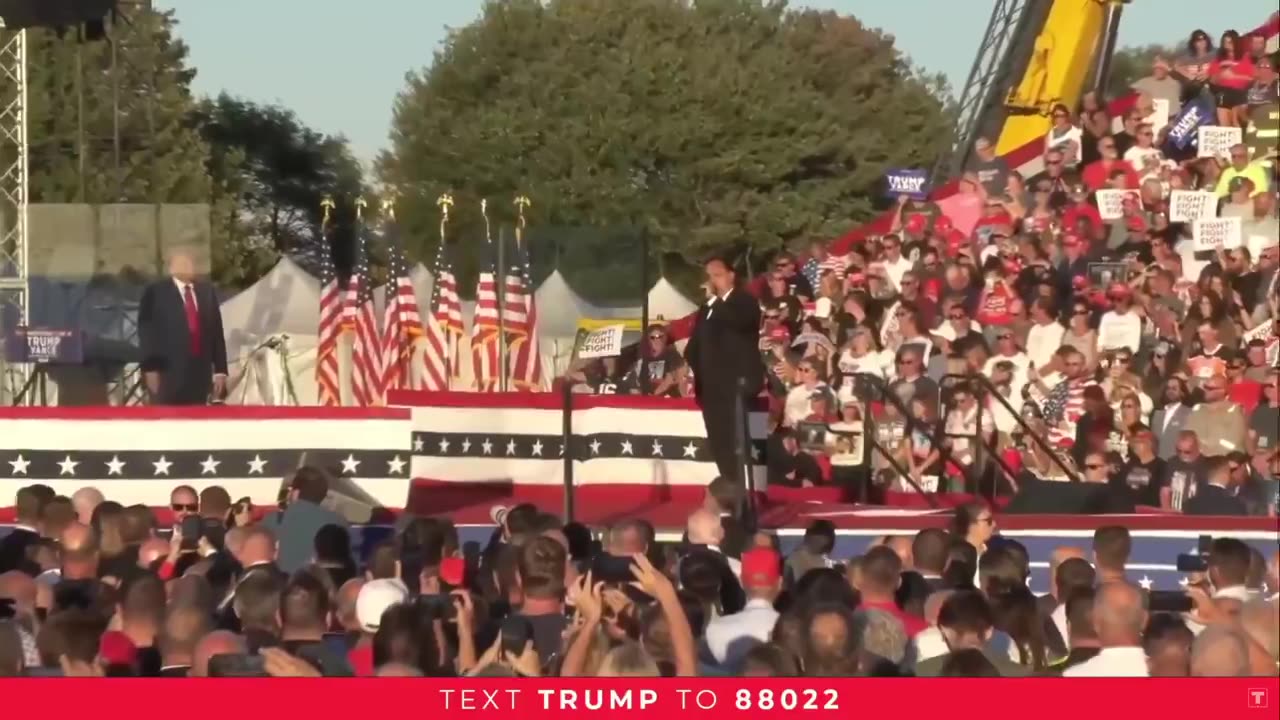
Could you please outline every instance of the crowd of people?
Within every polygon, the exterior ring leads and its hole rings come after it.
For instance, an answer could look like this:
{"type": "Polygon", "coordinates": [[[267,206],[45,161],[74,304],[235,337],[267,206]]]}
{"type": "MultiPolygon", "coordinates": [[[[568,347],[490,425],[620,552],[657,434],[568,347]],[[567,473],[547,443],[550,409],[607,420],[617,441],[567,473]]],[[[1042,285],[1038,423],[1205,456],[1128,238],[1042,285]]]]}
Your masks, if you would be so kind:
{"type": "Polygon", "coordinates": [[[1185,593],[1148,593],[1125,577],[1132,540],[1124,526],[1100,527],[1089,548],[1060,546],[1052,552],[1050,593],[1038,598],[1027,588],[1031,561],[1024,545],[999,535],[991,508],[979,502],[958,507],[949,526],[880,539],[857,558],[835,558],[836,529],[825,519],[809,525],[799,546],[784,557],[776,535],[746,532],[724,509],[736,502],[734,484],[716,479],[702,506],[689,515],[682,542],[659,542],[651,524],[631,519],[594,531],[525,505],[495,509],[496,528],[486,546],[465,553],[456,527],[441,518],[405,517],[392,538],[354,554],[346,522],[323,507],[327,477],[306,467],[292,478],[283,507],[265,516],[215,485],[199,493],[183,485],[172,491],[168,537],[146,506],[122,507],[89,486],[66,498],[36,484],[17,491],[18,526],[0,541],[0,676],[291,677],[375,676],[429,677],[894,676],[1275,676],[1280,658],[1280,553],[1268,558],[1239,540],[1220,536],[1203,549],[1203,572],[1188,575],[1185,593]]]}
{"type": "MultiPolygon", "coordinates": [[[[1090,92],[1077,110],[1056,106],[1039,174],[1024,178],[995,153],[992,141],[980,138],[957,192],[980,211],[973,228],[963,228],[935,202],[900,197],[889,233],[861,240],[837,254],[828,242],[779,253],[748,287],[762,307],[759,347],[765,362],[774,431],[768,455],[772,485],[843,485],[855,499],[880,501],[891,491],[1012,493],[1027,481],[1081,479],[1127,489],[1118,506],[1145,505],[1173,512],[1243,515],[1275,514],[1280,466],[1280,334],[1280,218],[1277,214],[1276,157],[1280,136],[1280,80],[1262,37],[1225,32],[1216,49],[1206,32],[1195,31],[1183,56],[1154,59],[1150,75],[1135,82],[1136,100],[1120,117],[1110,117],[1105,98],[1090,92]],[[1205,217],[1241,218],[1241,246],[1197,251],[1193,223],[1170,218],[1173,191],[1209,191],[1217,204],[1205,217]],[[1199,157],[1195,145],[1177,146],[1167,136],[1182,107],[1193,101],[1214,109],[1207,122],[1241,129],[1243,140],[1222,157],[1199,157]],[[1098,191],[1129,190],[1119,217],[1103,219],[1098,191]]],[[[593,391],[692,396],[692,374],[662,324],[649,327],[637,358],[597,360],[570,376],[593,391]]]]}

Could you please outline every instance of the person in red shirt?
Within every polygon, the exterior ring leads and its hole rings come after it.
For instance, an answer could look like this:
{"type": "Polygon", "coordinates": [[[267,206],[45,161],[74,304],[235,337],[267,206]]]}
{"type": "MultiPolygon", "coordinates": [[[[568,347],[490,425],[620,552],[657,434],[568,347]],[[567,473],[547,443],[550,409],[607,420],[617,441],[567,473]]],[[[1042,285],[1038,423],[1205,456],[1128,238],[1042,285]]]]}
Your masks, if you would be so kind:
{"type": "Polygon", "coordinates": [[[1222,35],[1216,57],[1210,64],[1208,74],[1210,84],[1217,106],[1218,126],[1238,126],[1237,118],[1243,113],[1238,109],[1247,106],[1247,90],[1253,81],[1254,71],[1254,63],[1238,33],[1233,30],[1228,30],[1222,35]]]}
{"type": "Polygon", "coordinates": [[[903,566],[902,561],[894,550],[882,545],[870,549],[862,558],[860,590],[861,596],[860,609],[879,610],[887,613],[898,619],[902,624],[908,637],[914,637],[929,626],[922,617],[904,611],[895,603],[895,594],[901,581],[903,566]]]}
{"type": "Polygon", "coordinates": [[[1232,401],[1240,404],[1244,409],[1246,415],[1251,414],[1261,401],[1263,388],[1262,384],[1246,378],[1245,374],[1248,365],[1245,357],[1240,354],[1234,354],[1227,360],[1226,373],[1229,384],[1228,398],[1232,401]]]}
{"type": "Polygon", "coordinates": [[[976,320],[983,326],[1006,326],[1012,323],[1014,318],[1014,304],[1020,302],[1007,280],[1005,268],[1001,267],[993,267],[985,273],[985,286],[979,298],[977,306],[976,320]]]}
{"type": "Polygon", "coordinates": [[[1099,236],[1103,228],[1103,222],[1097,207],[1089,201],[1088,189],[1082,185],[1077,185],[1072,187],[1069,197],[1070,203],[1063,212],[1062,225],[1065,233],[1092,238],[1099,236]],[[1081,230],[1081,222],[1087,223],[1087,229],[1081,230]]]}
{"type": "Polygon", "coordinates": [[[1131,165],[1120,158],[1117,151],[1117,147],[1113,137],[1109,136],[1099,139],[1097,146],[1101,159],[1094,162],[1085,167],[1082,174],[1082,179],[1086,187],[1092,192],[1107,187],[1114,171],[1123,171],[1124,179],[1123,189],[1137,189],[1139,185],[1139,178],[1131,165]]]}

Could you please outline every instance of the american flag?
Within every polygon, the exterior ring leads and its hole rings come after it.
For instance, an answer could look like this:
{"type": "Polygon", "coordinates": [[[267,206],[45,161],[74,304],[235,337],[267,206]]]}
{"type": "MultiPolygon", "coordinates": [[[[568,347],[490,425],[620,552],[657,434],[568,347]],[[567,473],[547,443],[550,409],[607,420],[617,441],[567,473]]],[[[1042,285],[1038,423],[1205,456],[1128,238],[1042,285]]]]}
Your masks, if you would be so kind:
{"type": "Polygon", "coordinates": [[[378,404],[380,397],[378,392],[382,376],[381,364],[381,350],[371,277],[367,230],[363,222],[358,218],[356,231],[357,243],[354,269],[348,283],[344,315],[345,326],[354,332],[354,340],[352,348],[351,379],[352,395],[355,405],[368,406],[378,404]]]}
{"type": "Polygon", "coordinates": [[[511,334],[510,351],[513,356],[511,378],[516,389],[523,391],[540,391],[544,388],[537,328],[537,309],[529,269],[528,245],[521,241],[521,235],[517,234],[517,262],[512,265],[507,276],[507,291],[504,319],[508,318],[507,327],[511,334]]]}
{"type": "MultiPolygon", "coordinates": [[[[486,215],[486,237],[483,249],[477,288],[477,297],[471,337],[471,347],[473,359],[473,369],[477,390],[484,392],[497,392],[500,388],[502,373],[501,363],[499,310],[497,292],[497,273],[496,250],[488,229],[488,220],[486,215]]],[[[482,213],[485,206],[482,201],[482,213]]]]}
{"type": "Polygon", "coordinates": [[[423,358],[426,391],[445,391],[450,389],[451,379],[459,375],[460,366],[458,352],[464,329],[456,279],[444,237],[442,233],[433,272],[434,280],[425,326],[426,345],[423,358]]]}
{"type": "Polygon", "coordinates": [[[332,202],[327,200],[320,234],[321,250],[319,316],[316,373],[319,405],[324,406],[341,406],[340,374],[338,355],[338,341],[341,335],[343,319],[343,299],[331,254],[327,229],[332,202]]]}
{"type": "Polygon", "coordinates": [[[423,331],[416,294],[402,248],[398,224],[393,215],[389,214],[386,229],[388,252],[388,268],[382,342],[382,357],[383,373],[379,396],[384,398],[388,390],[422,390],[421,378],[414,371],[412,363],[416,340],[423,331]]]}

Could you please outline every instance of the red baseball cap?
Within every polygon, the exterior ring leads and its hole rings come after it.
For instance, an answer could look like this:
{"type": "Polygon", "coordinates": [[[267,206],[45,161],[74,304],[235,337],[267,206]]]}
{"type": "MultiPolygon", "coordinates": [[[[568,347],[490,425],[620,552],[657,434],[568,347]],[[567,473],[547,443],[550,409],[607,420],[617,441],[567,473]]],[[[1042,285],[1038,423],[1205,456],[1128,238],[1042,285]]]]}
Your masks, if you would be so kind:
{"type": "Polygon", "coordinates": [[[927,220],[924,215],[916,214],[911,214],[905,225],[905,231],[910,234],[919,235],[925,231],[927,220]]]}
{"type": "Polygon", "coordinates": [[[950,217],[945,215],[941,215],[935,219],[934,228],[936,233],[941,234],[947,233],[955,227],[950,217]]]}
{"type": "Polygon", "coordinates": [[[744,588],[768,588],[776,586],[781,578],[779,554],[768,548],[756,548],[745,552],[741,555],[741,580],[744,588]]]}
{"type": "Polygon", "coordinates": [[[1127,218],[1126,223],[1127,229],[1133,231],[1145,231],[1147,228],[1147,224],[1144,218],[1139,215],[1132,215],[1127,218]]]}
{"type": "Polygon", "coordinates": [[[1132,292],[1131,288],[1123,283],[1115,282],[1108,287],[1107,292],[1107,297],[1128,297],[1132,296],[1132,292]]]}
{"type": "Polygon", "coordinates": [[[1073,276],[1072,283],[1074,289],[1079,290],[1089,287],[1089,279],[1082,275],[1073,276]]]}

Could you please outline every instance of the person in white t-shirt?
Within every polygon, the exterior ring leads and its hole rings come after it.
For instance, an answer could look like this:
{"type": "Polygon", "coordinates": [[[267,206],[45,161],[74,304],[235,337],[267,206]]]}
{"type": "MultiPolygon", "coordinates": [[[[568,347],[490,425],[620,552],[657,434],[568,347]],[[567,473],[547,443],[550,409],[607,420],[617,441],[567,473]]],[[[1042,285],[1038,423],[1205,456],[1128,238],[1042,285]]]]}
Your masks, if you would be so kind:
{"type": "Polygon", "coordinates": [[[1095,595],[1093,612],[1095,629],[1102,649],[1095,657],[1064,671],[1063,677],[1148,677],[1149,673],[1146,656],[1142,643],[1142,633],[1146,626],[1148,616],[1142,591],[1128,583],[1116,581],[1099,585],[1095,595]]]}
{"type": "Polygon", "coordinates": [[[1062,345],[1065,327],[1055,319],[1053,300],[1041,297],[1031,305],[1031,316],[1032,322],[1026,343],[1026,353],[1030,367],[1039,368],[1047,367],[1052,361],[1055,354],[1062,345]]]}
{"type": "Polygon", "coordinates": [[[904,275],[912,270],[915,264],[901,254],[901,239],[895,235],[887,235],[882,239],[881,246],[884,253],[883,264],[885,272],[895,291],[901,291],[901,282],[904,275]]]}
{"type": "Polygon", "coordinates": [[[1112,309],[1103,314],[1099,325],[1097,349],[1102,352],[1127,348],[1135,355],[1139,350],[1142,334],[1142,320],[1132,305],[1132,291],[1123,284],[1115,283],[1108,289],[1107,298],[1112,302],[1112,309]]]}
{"type": "Polygon", "coordinates": [[[1164,160],[1163,154],[1159,148],[1154,146],[1154,130],[1150,124],[1142,123],[1138,127],[1135,134],[1135,144],[1126,151],[1123,158],[1134,170],[1139,176],[1143,181],[1149,176],[1157,175],[1160,167],[1164,160]]]}

